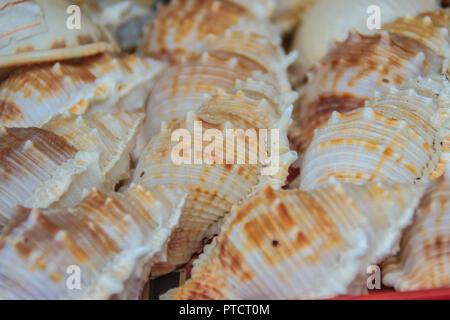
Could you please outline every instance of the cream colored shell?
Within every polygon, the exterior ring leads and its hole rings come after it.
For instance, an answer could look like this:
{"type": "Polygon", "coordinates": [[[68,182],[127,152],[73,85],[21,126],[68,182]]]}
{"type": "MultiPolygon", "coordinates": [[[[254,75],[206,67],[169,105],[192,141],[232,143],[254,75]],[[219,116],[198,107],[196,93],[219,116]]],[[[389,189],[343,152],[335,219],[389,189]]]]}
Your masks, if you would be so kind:
{"type": "MultiPolygon", "coordinates": [[[[66,11],[73,4],[69,1],[63,0],[56,1],[50,0],[28,0],[24,1],[2,0],[0,4],[0,68],[40,62],[61,60],[88,56],[103,52],[117,52],[118,48],[111,36],[103,29],[94,25],[87,15],[81,12],[79,29],[75,28],[70,29],[68,23],[72,24],[70,16],[66,11]]],[[[71,15],[75,13],[70,11],[71,15]]]]}
{"type": "Polygon", "coordinates": [[[80,204],[73,208],[37,209],[18,209],[17,217],[0,238],[0,298],[5,299],[138,299],[147,280],[152,265],[164,259],[168,240],[172,231],[178,224],[180,213],[186,194],[181,190],[156,187],[147,190],[140,187],[131,187],[128,191],[121,193],[104,193],[94,190],[86,196],[80,204]],[[76,273],[80,274],[80,289],[69,290],[68,284],[76,284],[67,277],[76,273]]]}
{"type": "Polygon", "coordinates": [[[275,191],[269,186],[260,194],[232,211],[227,218],[219,235],[194,264],[191,278],[182,286],[169,292],[164,298],[177,299],[308,299],[326,298],[348,293],[358,275],[365,273],[367,266],[380,260],[391,251],[403,228],[410,223],[423,188],[419,186],[391,186],[371,183],[364,186],[331,183],[309,193],[297,190],[283,191],[275,191]]]}
{"type": "Polygon", "coordinates": [[[398,291],[404,291],[434,289],[450,287],[450,177],[447,171],[447,176],[443,176],[431,185],[422,199],[419,207],[416,212],[412,226],[405,230],[400,243],[400,251],[397,255],[386,260],[382,265],[384,284],[393,287],[398,291]]]}

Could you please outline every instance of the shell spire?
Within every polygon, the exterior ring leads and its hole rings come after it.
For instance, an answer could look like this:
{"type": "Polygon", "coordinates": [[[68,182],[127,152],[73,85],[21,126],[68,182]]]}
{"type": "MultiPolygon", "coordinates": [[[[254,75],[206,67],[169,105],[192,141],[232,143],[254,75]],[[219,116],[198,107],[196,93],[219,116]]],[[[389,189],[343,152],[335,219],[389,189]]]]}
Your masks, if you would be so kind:
{"type": "Polygon", "coordinates": [[[158,187],[147,189],[140,187],[131,187],[127,192],[106,194],[93,189],[75,208],[19,209],[17,217],[0,237],[0,298],[9,299],[138,299],[147,280],[150,269],[155,263],[164,260],[168,239],[173,229],[177,227],[186,193],[181,189],[158,187]],[[79,290],[68,290],[66,279],[68,270],[79,274],[79,290]]]}
{"type": "Polygon", "coordinates": [[[404,227],[410,222],[422,191],[423,186],[382,185],[374,183],[363,186],[331,183],[308,193],[300,190],[275,191],[268,186],[263,192],[232,211],[226,220],[219,235],[194,264],[191,278],[182,286],[167,293],[163,298],[178,299],[304,299],[326,298],[341,294],[348,294],[352,283],[371,264],[389,254],[404,227]]]}

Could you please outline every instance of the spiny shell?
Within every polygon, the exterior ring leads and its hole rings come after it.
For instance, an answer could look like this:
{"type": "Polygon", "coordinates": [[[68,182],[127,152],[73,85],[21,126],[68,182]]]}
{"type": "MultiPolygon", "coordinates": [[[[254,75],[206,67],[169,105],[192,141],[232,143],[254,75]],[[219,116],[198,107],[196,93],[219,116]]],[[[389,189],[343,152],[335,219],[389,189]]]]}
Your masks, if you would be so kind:
{"type": "Polygon", "coordinates": [[[138,299],[153,264],[163,261],[169,236],[178,223],[180,216],[180,209],[183,204],[186,193],[180,190],[157,187],[147,190],[140,187],[132,187],[127,192],[107,194],[94,190],[75,208],[33,209],[20,209],[16,219],[0,238],[0,298],[5,299],[138,299]],[[71,290],[68,285],[72,283],[69,277],[80,276],[80,289],[71,290]]]}
{"type": "Polygon", "coordinates": [[[242,21],[250,18],[245,9],[239,5],[227,0],[214,0],[210,1],[198,0],[175,0],[160,9],[157,15],[147,28],[147,35],[144,41],[143,48],[143,53],[150,56],[172,60],[176,60],[179,56],[190,55],[194,55],[202,51],[203,42],[210,36],[222,34],[226,30],[242,21]]]}
{"type": "Polygon", "coordinates": [[[61,60],[92,55],[102,52],[114,52],[119,50],[109,34],[104,30],[94,25],[87,15],[80,13],[80,28],[69,29],[66,20],[71,18],[66,12],[71,5],[67,0],[57,1],[50,0],[20,1],[6,0],[1,2],[0,15],[1,26],[0,43],[0,68],[47,61],[61,60]]]}
{"type": "Polygon", "coordinates": [[[183,117],[190,111],[194,111],[200,107],[205,100],[205,96],[208,95],[214,96],[219,89],[227,90],[232,87],[238,79],[246,80],[252,76],[254,69],[248,67],[235,57],[231,58],[222,58],[206,53],[205,53],[181,64],[177,64],[167,69],[162,76],[156,83],[152,91],[147,107],[147,112],[150,116],[146,120],[146,135],[151,136],[157,133],[162,122],[179,119],[183,117]]]}
{"type": "MultiPolygon", "coordinates": [[[[363,106],[364,102],[372,98],[375,91],[384,91],[391,85],[397,85],[403,83],[407,79],[438,74],[442,72],[445,65],[445,58],[434,52],[426,49],[424,44],[415,40],[417,34],[412,31],[408,38],[404,38],[400,41],[399,37],[383,31],[379,34],[371,36],[364,36],[351,32],[347,40],[333,48],[316,68],[310,73],[310,79],[304,90],[304,96],[293,115],[294,123],[289,133],[293,143],[301,153],[309,143],[314,129],[326,122],[333,111],[346,112],[363,106]]],[[[429,14],[430,19],[440,19],[438,15],[429,14]]],[[[403,23],[400,21],[392,22],[392,26],[403,23]]],[[[441,38],[446,39],[447,35],[441,34],[441,38]]],[[[441,30],[437,26],[435,30],[441,30]]]]}
{"type": "Polygon", "coordinates": [[[305,154],[301,167],[300,186],[304,189],[314,188],[327,181],[330,176],[336,177],[344,182],[361,183],[368,181],[375,180],[393,183],[413,183],[417,180],[428,176],[433,170],[440,155],[440,141],[438,116],[440,107],[440,98],[449,98],[450,85],[444,77],[437,77],[433,79],[419,79],[407,82],[398,88],[392,87],[386,93],[376,96],[368,106],[347,114],[339,113],[335,111],[328,122],[315,131],[313,139],[305,154]]]}
{"type": "Polygon", "coordinates": [[[439,1],[433,0],[398,0],[394,1],[376,0],[361,0],[357,1],[349,0],[317,0],[314,4],[307,9],[303,16],[303,21],[296,33],[293,47],[299,52],[298,62],[304,72],[318,62],[325,56],[329,48],[330,43],[334,41],[344,41],[349,31],[353,29],[367,35],[374,34],[377,30],[368,28],[368,22],[371,14],[366,11],[370,6],[375,5],[380,8],[381,22],[384,24],[397,18],[409,15],[415,15],[428,10],[437,10],[439,7],[439,1]]]}
{"type": "Polygon", "coordinates": [[[95,152],[99,153],[99,166],[104,180],[102,184],[102,189],[112,191],[115,185],[120,181],[129,177],[130,161],[130,154],[135,146],[136,137],[144,116],[143,114],[128,113],[124,112],[114,113],[108,113],[100,112],[89,116],[61,115],[57,116],[43,126],[42,128],[50,131],[62,137],[80,151],[95,152]]]}
{"type": "Polygon", "coordinates": [[[443,176],[432,184],[426,194],[421,201],[420,205],[416,212],[412,226],[405,230],[400,243],[400,251],[397,255],[386,260],[382,265],[383,275],[383,283],[394,288],[399,291],[421,290],[426,289],[450,287],[450,177],[447,172],[447,176],[443,176]]]}
{"type": "Polygon", "coordinates": [[[309,193],[298,190],[275,191],[268,186],[263,192],[241,206],[233,210],[227,218],[219,235],[194,264],[192,278],[185,285],[166,294],[165,298],[181,299],[308,299],[332,297],[336,295],[349,293],[349,287],[357,276],[365,271],[368,266],[389,254],[402,229],[411,221],[415,207],[421,194],[422,186],[385,186],[371,183],[364,186],[331,184],[309,193]]]}
{"type": "Polygon", "coordinates": [[[15,205],[22,205],[28,207],[44,208],[57,202],[63,205],[72,205],[81,200],[84,188],[100,186],[102,180],[98,160],[98,152],[80,152],[71,145],[63,138],[58,136],[51,132],[36,128],[12,128],[8,129],[3,127],[0,136],[0,229],[8,223],[13,216],[13,209],[15,205]]]}
{"type": "Polygon", "coordinates": [[[266,19],[270,18],[277,6],[277,1],[273,0],[230,0],[233,2],[243,7],[255,17],[261,19],[266,19]]]}
{"type": "Polygon", "coordinates": [[[383,26],[383,29],[388,31],[394,38],[398,42],[409,41],[414,40],[420,45],[440,56],[447,59],[450,58],[450,36],[449,32],[450,22],[450,9],[443,9],[430,12],[426,12],[415,16],[400,18],[383,26]]]}
{"type": "Polygon", "coordinates": [[[151,86],[153,78],[163,71],[165,64],[155,60],[138,58],[130,55],[121,58],[117,58],[107,55],[94,56],[76,61],[69,61],[45,64],[21,68],[12,73],[7,80],[0,84],[0,124],[9,127],[41,126],[55,115],[68,111],[75,114],[81,114],[88,112],[123,110],[135,111],[143,107],[151,86]]]}
{"type": "MultiPolygon", "coordinates": [[[[285,110],[283,114],[273,118],[271,128],[279,128],[279,166],[274,168],[273,173],[268,169],[266,174],[262,175],[265,166],[260,162],[253,164],[247,160],[239,158],[245,164],[239,164],[236,152],[233,159],[232,164],[225,164],[218,154],[212,155],[211,150],[207,151],[206,144],[211,145],[205,142],[201,148],[196,149],[195,144],[201,143],[202,137],[195,136],[194,120],[202,123],[202,135],[209,129],[219,130],[224,136],[226,128],[253,129],[244,118],[243,114],[248,112],[242,104],[241,108],[225,110],[223,114],[217,113],[216,118],[214,111],[210,114],[197,114],[189,113],[183,120],[171,123],[163,123],[161,130],[150,142],[139,162],[135,172],[134,182],[149,187],[154,185],[181,186],[190,190],[181,218],[180,226],[171,237],[168,253],[168,262],[152,269],[152,277],[171,271],[176,267],[187,262],[196,251],[200,249],[203,238],[213,235],[215,231],[209,231],[232,207],[240,202],[250,194],[269,184],[277,188],[283,186],[288,173],[289,166],[296,158],[296,154],[289,150],[287,138],[285,129],[290,120],[291,107],[285,110]],[[195,139],[192,145],[194,154],[201,153],[203,160],[202,164],[192,162],[192,164],[175,164],[173,155],[176,150],[176,141],[172,141],[172,133],[177,129],[187,130],[195,139]]],[[[247,159],[251,159],[250,152],[259,152],[254,149],[249,150],[245,134],[237,136],[237,145],[245,147],[247,159]]],[[[258,108],[268,106],[264,104],[255,104],[249,113],[259,114],[258,108]]],[[[223,143],[223,160],[225,160],[225,141],[223,143]]],[[[263,147],[257,140],[255,147],[263,147]]],[[[213,98],[210,103],[214,103],[217,98],[213,98]]]]}

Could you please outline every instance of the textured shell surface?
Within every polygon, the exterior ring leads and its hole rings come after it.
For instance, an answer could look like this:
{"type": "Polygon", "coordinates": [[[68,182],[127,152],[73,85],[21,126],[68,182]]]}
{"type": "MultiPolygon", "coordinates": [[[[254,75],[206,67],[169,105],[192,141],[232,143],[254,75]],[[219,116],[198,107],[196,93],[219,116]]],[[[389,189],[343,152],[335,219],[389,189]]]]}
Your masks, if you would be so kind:
{"type": "Polygon", "coordinates": [[[106,30],[93,24],[87,15],[81,14],[80,19],[80,28],[69,29],[66,23],[68,15],[66,11],[71,5],[70,1],[63,0],[59,1],[45,0],[24,1],[2,0],[0,4],[0,22],[2,33],[0,37],[0,68],[47,61],[59,60],[83,57],[103,52],[117,52],[118,48],[115,42],[106,30]]]}
{"type": "Polygon", "coordinates": [[[206,53],[199,56],[195,57],[184,63],[169,67],[159,80],[155,84],[147,105],[147,114],[152,115],[146,118],[146,132],[150,137],[157,133],[162,122],[167,121],[180,119],[185,116],[187,112],[196,110],[203,104],[207,96],[214,96],[219,89],[227,90],[233,86],[238,79],[246,80],[252,76],[253,70],[245,65],[236,58],[222,58],[206,53]]]}
{"type": "Polygon", "coordinates": [[[301,166],[300,189],[312,189],[325,182],[332,176],[342,181],[361,184],[374,180],[392,183],[412,183],[432,174],[442,152],[441,142],[443,138],[440,109],[449,107],[450,84],[445,77],[437,76],[433,78],[420,78],[408,81],[397,87],[392,87],[387,91],[378,95],[365,107],[349,113],[339,113],[335,111],[328,122],[316,130],[311,143],[306,151],[301,166]]]}
{"type": "MultiPolygon", "coordinates": [[[[337,45],[329,51],[327,55],[312,71],[309,75],[309,80],[303,90],[304,94],[294,112],[294,124],[291,128],[289,133],[293,143],[300,152],[304,151],[311,139],[314,130],[328,120],[333,111],[348,112],[364,106],[365,102],[373,98],[374,93],[384,91],[393,85],[398,85],[409,79],[413,79],[419,76],[430,76],[440,74],[446,66],[446,57],[440,55],[440,51],[435,52],[427,49],[427,44],[416,40],[422,37],[423,29],[411,29],[404,37],[399,37],[384,30],[375,35],[366,36],[351,32],[346,41],[337,45]]],[[[440,13],[431,12],[423,15],[421,19],[432,20],[427,25],[441,35],[442,41],[447,41],[447,35],[440,32],[439,23],[434,21],[440,21],[442,14],[448,15],[448,11],[441,10],[440,13]]],[[[393,22],[391,26],[404,24],[400,19],[393,22]]]]}
{"type": "Polygon", "coordinates": [[[81,200],[85,188],[100,186],[102,179],[99,164],[99,156],[97,152],[80,152],[64,139],[51,132],[36,128],[3,128],[0,137],[0,180],[0,229],[7,224],[14,216],[14,206],[19,205],[30,207],[44,208],[56,203],[69,206],[74,204],[81,200]]]}
{"type": "MultiPolygon", "coordinates": [[[[187,262],[195,252],[201,248],[202,240],[214,235],[215,226],[233,206],[239,203],[247,196],[268,184],[278,188],[284,185],[290,164],[296,159],[296,154],[289,149],[285,128],[290,121],[290,114],[293,108],[288,108],[280,115],[273,111],[272,125],[266,128],[280,128],[279,165],[273,174],[261,175],[264,165],[247,161],[257,152],[246,143],[246,135],[244,131],[248,128],[256,128],[244,117],[250,113],[263,114],[266,118],[271,114],[266,111],[274,106],[259,100],[244,100],[245,94],[241,92],[235,96],[230,96],[227,105],[218,100],[222,97],[214,97],[208,104],[231,107],[222,113],[216,112],[204,113],[200,110],[197,114],[191,112],[180,121],[164,122],[159,133],[154,137],[146,148],[137,166],[133,182],[148,187],[155,185],[162,185],[188,188],[189,192],[183,211],[179,228],[172,234],[169,246],[167,262],[152,269],[153,278],[187,262]],[[237,149],[235,150],[231,164],[225,163],[225,154],[229,152],[222,140],[222,150],[211,152],[210,143],[201,145],[206,132],[213,130],[225,138],[227,129],[243,129],[242,135],[237,135],[236,146],[245,148],[245,159],[237,158],[239,154],[237,149]],[[177,129],[187,130],[194,139],[191,143],[194,155],[200,153],[200,163],[195,162],[178,164],[172,160],[179,144],[172,140],[172,133],[177,129]],[[199,135],[195,133],[198,122],[202,124],[199,135]],[[222,151],[223,159],[218,155],[222,151]]],[[[255,136],[257,147],[260,136],[255,136]]]]}
{"type": "Polygon", "coordinates": [[[4,126],[13,127],[41,126],[58,114],[68,111],[76,115],[101,111],[114,112],[115,110],[134,111],[142,110],[153,83],[152,81],[165,67],[164,63],[152,59],[142,58],[130,55],[120,58],[116,58],[109,55],[99,55],[75,61],[65,61],[20,68],[12,73],[9,78],[0,84],[0,124],[4,126]]]}
{"type": "Polygon", "coordinates": [[[74,208],[28,209],[18,209],[17,217],[0,238],[0,298],[7,299],[138,299],[154,263],[164,260],[168,239],[172,231],[178,224],[182,206],[187,193],[180,189],[159,187],[149,189],[134,186],[122,193],[103,193],[96,190],[92,191],[74,208]],[[66,283],[67,272],[76,272],[75,267],[79,267],[80,281],[80,290],[69,290],[66,283]]]}
{"type": "Polygon", "coordinates": [[[398,0],[394,1],[374,0],[362,0],[358,1],[346,0],[318,0],[307,9],[303,16],[303,21],[295,35],[293,48],[299,52],[298,62],[302,69],[305,71],[321,60],[326,54],[330,45],[335,41],[344,41],[349,31],[353,29],[358,31],[363,34],[367,35],[374,34],[377,28],[369,29],[368,24],[368,19],[370,15],[367,11],[369,7],[375,5],[380,8],[381,18],[381,23],[384,24],[397,18],[409,15],[416,15],[425,11],[437,10],[439,7],[439,1],[433,0],[398,0]]]}
{"type": "Polygon", "coordinates": [[[298,190],[275,191],[269,187],[241,206],[233,209],[227,217],[220,234],[195,262],[192,277],[181,287],[168,292],[163,298],[178,299],[307,299],[332,297],[339,294],[347,294],[359,274],[364,273],[367,266],[389,254],[403,228],[410,222],[424,186],[384,185],[372,183],[363,186],[331,182],[309,193],[298,190]]]}
{"type": "Polygon", "coordinates": [[[153,21],[148,26],[142,50],[145,55],[172,60],[176,60],[185,55],[194,55],[202,52],[204,41],[212,36],[220,35],[231,27],[240,24],[244,26],[251,17],[244,7],[227,0],[215,0],[211,1],[195,0],[174,0],[167,5],[161,8],[153,21]]]}
{"type": "Polygon", "coordinates": [[[73,146],[80,151],[95,152],[99,153],[99,165],[103,179],[101,190],[112,190],[119,181],[129,178],[130,162],[130,155],[135,146],[138,132],[144,117],[143,113],[128,113],[124,112],[114,113],[109,113],[99,112],[91,115],[77,116],[70,114],[57,116],[45,124],[42,128],[52,132],[62,137],[73,146]]]}
{"type": "Polygon", "coordinates": [[[442,176],[431,184],[416,211],[413,224],[405,230],[400,243],[400,252],[395,256],[389,258],[382,263],[383,277],[383,283],[394,288],[398,291],[420,290],[450,287],[450,177],[447,170],[446,176],[442,176]]]}

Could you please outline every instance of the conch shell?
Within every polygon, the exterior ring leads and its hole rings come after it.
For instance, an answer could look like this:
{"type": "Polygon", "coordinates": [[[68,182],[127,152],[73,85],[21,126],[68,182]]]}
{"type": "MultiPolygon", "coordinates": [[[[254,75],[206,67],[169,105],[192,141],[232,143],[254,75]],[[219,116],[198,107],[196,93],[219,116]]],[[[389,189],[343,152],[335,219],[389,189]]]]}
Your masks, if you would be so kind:
{"type": "Polygon", "coordinates": [[[422,191],[423,186],[387,185],[372,183],[361,186],[331,182],[309,193],[300,190],[276,191],[268,187],[261,193],[239,207],[234,209],[227,218],[219,235],[204,251],[199,260],[195,261],[191,279],[182,286],[167,293],[163,298],[178,299],[305,299],[326,298],[341,294],[347,294],[354,281],[369,265],[378,261],[391,251],[403,228],[409,224],[422,191]]]}
{"type": "Polygon", "coordinates": [[[138,299],[147,280],[152,265],[164,259],[167,243],[172,230],[178,225],[181,210],[186,194],[183,190],[169,189],[162,187],[156,187],[147,190],[140,187],[132,187],[125,192],[107,194],[94,190],[78,205],[73,208],[33,209],[18,208],[17,217],[0,238],[0,298],[5,299],[138,299]],[[71,279],[77,275],[79,281],[71,279]]]}
{"type": "Polygon", "coordinates": [[[434,181],[421,201],[420,205],[416,211],[413,224],[404,233],[400,243],[400,251],[397,256],[392,257],[383,262],[382,267],[384,284],[393,287],[398,291],[422,290],[427,289],[450,287],[450,176],[448,170],[446,175],[434,181]]]}
{"type": "Polygon", "coordinates": [[[3,128],[0,137],[0,176],[1,180],[0,187],[0,229],[7,224],[13,216],[13,208],[17,204],[31,208],[45,208],[57,202],[62,205],[70,206],[82,200],[83,189],[101,185],[102,177],[99,166],[99,154],[95,152],[80,152],[63,138],[51,132],[36,128],[3,128]]]}
{"type": "MultiPolygon", "coordinates": [[[[400,37],[397,32],[389,33],[385,31],[372,36],[365,36],[351,32],[347,40],[333,48],[316,68],[310,73],[310,80],[304,89],[304,96],[293,114],[294,124],[289,131],[290,139],[301,155],[311,141],[314,130],[326,122],[334,111],[345,113],[364,106],[365,102],[373,98],[374,92],[383,92],[393,85],[399,85],[408,79],[413,79],[420,76],[427,77],[434,76],[446,71],[446,51],[438,46],[431,46],[430,43],[443,43],[448,40],[448,30],[442,27],[442,21],[448,18],[450,10],[443,10],[419,15],[417,19],[421,21],[426,21],[427,29],[412,28],[407,32],[403,30],[400,37]],[[441,42],[436,39],[430,40],[424,36],[434,34],[440,37],[441,42]]],[[[404,19],[399,19],[388,25],[389,30],[402,27],[404,23],[404,19]]]]}
{"type": "Polygon", "coordinates": [[[398,87],[392,87],[386,92],[375,96],[368,106],[346,114],[334,111],[329,121],[315,131],[313,139],[305,153],[301,166],[300,189],[312,189],[325,182],[332,176],[342,181],[361,184],[374,180],[390,183],[411,183],[437,173],[433,173],[442,151],[441,143],[443,139],[442,124],[444,120],[439,116],[442,108],[449,109],[450,97],[450,85],[447,79],[442,77],[420,78],[409,81],[398,87]]]}
{"type": "Polygon", "coordinates": [[[439,1],[433,0],[398,0],[394,1],[376,0],[361,0],[357,1],[347,0],[316,0],[314,4],[307,8],[303,15],[303,21],[296,32],[294,41],[293,48],[299,52],[298,61],[298,68],[303,73],[326,56],[329,49],[329,45],[336,41],[344,41],[350,30],[354,30],[365,35],[371,35],[377,32],[376,28],[369,28],[372,21],[371,16],[376,11],[370,10],[371,6],[377,6],[380,11],[380,22],[384,24],[397,18],[410,15],[413,16],[425,11],[437,10],[439,7],[439,1]]]}
{"type": "Polygon", "coordinates": [[[72,14],[78,14],[79,20],[75,15],[72,20],[66,11],[71,8],[71,3],[66,0],[55,1],[51,0],[20,1],[8,0],[2,0],[0,4],[1,33],[0,38],[0,68],[22,65],[26,64],[75,58],[83,57],[105,52],[117,52],[119,48],[107,31],[95,25],[86,15],[75,8],[72,14]],[[75,24],[72,29],[71,23],[79,23],[79,28],[75,24]]]}
{"type": "Polygon", "coordinates": [[[11,127],[20,127],[41,126],[58,114],[68,111],[77,115],[102,111],[111,112],[120,110],[129,111],[138,111],[142,109],[153,84],[152,80],[161,73],[165,65],[164,63],[151,59],[140,58],[130,55],[120,58],[116,58],[109,55],[98,55],[77,61],[72,60],[20,68],[12,73],[0,86],[0,125],[11,127]]]}

